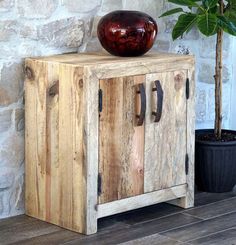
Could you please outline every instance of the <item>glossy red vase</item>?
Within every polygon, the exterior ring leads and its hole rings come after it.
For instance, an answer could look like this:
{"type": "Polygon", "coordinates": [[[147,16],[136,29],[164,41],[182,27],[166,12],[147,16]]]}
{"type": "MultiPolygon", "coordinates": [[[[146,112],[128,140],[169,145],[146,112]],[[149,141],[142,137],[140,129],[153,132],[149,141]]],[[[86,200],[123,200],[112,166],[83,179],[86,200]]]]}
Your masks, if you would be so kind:
{"type": "Polygon", "coordinates": [[[154,19],[148,15],[144,13],[136,11],[115,11],[108,14],[103,17],[99,22],[97,31],[98,37],[103,48],[113,55],[120,56],[130,57],[131,56],[139,56],[144,54],[151,49],[153,45],[157,35],[158,29],[157,25],[154,19]]]}

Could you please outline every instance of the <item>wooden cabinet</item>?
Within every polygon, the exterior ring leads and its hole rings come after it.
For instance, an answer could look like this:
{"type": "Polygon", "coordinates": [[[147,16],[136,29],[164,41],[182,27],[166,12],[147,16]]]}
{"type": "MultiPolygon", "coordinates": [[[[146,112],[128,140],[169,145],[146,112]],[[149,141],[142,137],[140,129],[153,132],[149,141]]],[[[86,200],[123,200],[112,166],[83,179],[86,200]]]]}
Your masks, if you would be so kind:
{"type": "Polygon", "coordinates": [[[49,57],[27,59],[25,68],[26,150],[26,214],[84,234],[91,234],[97,232],[97,219],[110,215],[161,202],[169,201],[173,204],[186,208],[192,207],[194,202],[194,63],[193,57],[170,54],[150,54],[136,58],[126,58],[116,57],[105,54],[67,54],[49,57]]]}

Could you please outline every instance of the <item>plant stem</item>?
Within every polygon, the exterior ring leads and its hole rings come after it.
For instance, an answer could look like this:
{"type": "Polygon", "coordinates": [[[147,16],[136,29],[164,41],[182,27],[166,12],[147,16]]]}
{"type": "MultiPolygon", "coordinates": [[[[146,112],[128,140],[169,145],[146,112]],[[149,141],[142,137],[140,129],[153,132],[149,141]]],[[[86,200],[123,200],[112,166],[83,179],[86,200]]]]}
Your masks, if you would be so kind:
{"type": "MultiPolygon", "coordinates": [[[[223,31],[220,27],[217,33],[216,52],[216,59],[215,74],[214,79],[215,77],[215,135],[218,140],[220,140],[222,135],[222,82],[223,78],[222,73],[223,64],[222,66],[223,46],[223,31]]],[[[223,0],[219,0],[220,10],[220,14],[223,15],[224,9],[224,4],[223,0]]]]}

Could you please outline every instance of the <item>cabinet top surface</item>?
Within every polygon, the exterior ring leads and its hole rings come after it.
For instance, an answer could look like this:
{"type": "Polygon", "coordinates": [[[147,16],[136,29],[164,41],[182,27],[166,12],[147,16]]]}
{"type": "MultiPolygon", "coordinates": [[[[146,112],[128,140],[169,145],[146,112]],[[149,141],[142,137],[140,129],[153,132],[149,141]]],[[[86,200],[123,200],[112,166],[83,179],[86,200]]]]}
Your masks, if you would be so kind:
{"type": "Polygon", "coordinates": [[[168,62],[189,61],[193,61],[194,57],[190,55],[183,55],[167,53],[154,53],[150,52],[142,56],[136,57],[121,57],[113,56],[107,53],[73,53],[58,55],[43,57],[28,58],[25,60],[32,60],[37,61],[58,63],[74,65],[79,66],[84,66],[97,65],[101,64],[104,65],[114,63],[135,63],[139,64],[142,63],[158,61],[161,62],[168,62]]]}

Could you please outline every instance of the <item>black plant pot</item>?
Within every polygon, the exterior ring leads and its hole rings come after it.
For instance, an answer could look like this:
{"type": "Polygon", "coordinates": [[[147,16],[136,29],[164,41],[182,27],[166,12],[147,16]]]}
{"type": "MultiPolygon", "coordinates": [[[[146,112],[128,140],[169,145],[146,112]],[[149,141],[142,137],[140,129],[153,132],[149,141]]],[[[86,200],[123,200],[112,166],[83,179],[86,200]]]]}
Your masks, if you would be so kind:
{"type": "MultiPolygon", "coordinates": [[[[199,190],[203,191],[216,193],[227,192],[232,191],[232,190],[236,183],[236,141],[226,142],[215,142],[198,140],[198,136],[201,134],[205,134],[214,131],[212,130],[197,130],[196,133],[195,163],[195,178],[196,184],[199,190]]],[[[236,135],[236,131],[223,130],[231,133],[236,135]]]]}

